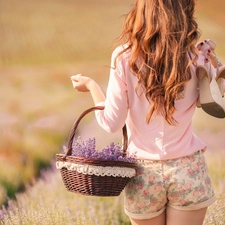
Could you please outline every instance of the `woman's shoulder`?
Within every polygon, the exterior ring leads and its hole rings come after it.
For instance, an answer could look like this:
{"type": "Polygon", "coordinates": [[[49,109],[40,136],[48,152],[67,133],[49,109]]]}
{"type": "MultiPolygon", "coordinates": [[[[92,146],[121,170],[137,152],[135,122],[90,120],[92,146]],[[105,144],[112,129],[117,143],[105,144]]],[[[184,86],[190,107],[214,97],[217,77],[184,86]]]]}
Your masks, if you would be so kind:
{"type": "Polygon", "coordinates": [[[118,56],[119,57],[121,56],[122,58],[127,57],[130,55],[131,50],[128,45],[129,44],[123,44],[125,45],[120,45],[115,48],[112,54],[114,58],[118,56]]]}

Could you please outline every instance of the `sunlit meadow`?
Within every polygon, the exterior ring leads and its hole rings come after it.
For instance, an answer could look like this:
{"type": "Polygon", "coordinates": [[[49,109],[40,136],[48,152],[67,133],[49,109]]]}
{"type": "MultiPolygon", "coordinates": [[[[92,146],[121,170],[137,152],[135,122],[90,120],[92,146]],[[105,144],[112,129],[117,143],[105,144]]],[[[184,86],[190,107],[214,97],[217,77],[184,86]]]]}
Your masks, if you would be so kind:
{"type": "MultiPolygon", "coordinates": [[[[77,73],[83,73],[97,79],[105,91],[109,71],[110,55],[114,45],[114,40],[120,33],[124,15],[134,0],[87,0],[83,1],[75,0],[35,1],[23,0],[1,0],[0,5],[0,104],[0,209],[0,224],[30,224],[94,224],[109,225],[130,224],[123,211],[123,193],[120,197],[107,198],[87,197],[67,192],[64,187],[59,173],[54,167],[54,155],[62,151],[62,145],[66,143],[69,131],[74,121],[79,114],[88,107],[94,106],[89,94],[79,94],[74,91],[70,82],[70,76],[77,73]]],[[[224,134],[225,120],[216,119],[207,115],[198,109],[194,118],[194,125],[196,132],[209,146],[206,156],[217,196],[217,202],[210,207],[204,224],[225,224],[225,207],[224,200],[225,171],[224,167],[225,145],[224,134]]],[[[225,4],[222,0],[218,0],[216,5],[210,1],[198,0],[197,18],[203,32],[202,39],[211,38],[217,42],[219,55],[225,59],[225,48],[223,26],[225,21],[223,10],[225,4]]],[[[96,137],[97,144],[101,147],[116,139],[120,139],[121,134],[109,135],[99,128],[92,116],[85,118],[79,130],[82,137],[96,137]]]]}

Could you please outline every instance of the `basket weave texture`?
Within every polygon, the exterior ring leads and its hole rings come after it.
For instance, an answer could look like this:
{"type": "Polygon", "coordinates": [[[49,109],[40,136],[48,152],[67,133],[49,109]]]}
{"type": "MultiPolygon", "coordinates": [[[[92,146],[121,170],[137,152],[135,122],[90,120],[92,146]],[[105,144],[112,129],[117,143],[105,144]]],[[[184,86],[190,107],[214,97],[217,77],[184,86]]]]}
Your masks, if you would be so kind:
{"type": "MultiPolygon", "coordinates": [[[[131,178],[131,176],[118,176],[108,175],[104,176],[92,174],[86,174],[79,171],[74,170],[70,170],[63,166],[60,170],[63,182],[67,190],[71,192],[78,193],[85,195],[94,196],[118,196],[123,190],[128,182],[131,178]]],[[[73,142],[78,125],[82,118],[87,114],[95,110],[102,110],[105,108],[101,106],[97,106],[88,109],[82,113],[74,123],[70,133],[67,146],[67,150],[65,154],[56,154],[56,164],[65,163],[70,163],[74,165],[86,166],[90,166],[98,168],[110,168],[118,170],[129,169],[135,171],[136,163],[120,161],[106,160],[85,158],[83,157],[72,156],[72,148],[73,142]]],[[[127,146],[128,141],[127,134],[126,125],[123,128],[123,147],[122,149],[124,158],[126,156],[127,146]]],[[[134,176],[135,172],[134,173],[132,176],[134,176]]]]}

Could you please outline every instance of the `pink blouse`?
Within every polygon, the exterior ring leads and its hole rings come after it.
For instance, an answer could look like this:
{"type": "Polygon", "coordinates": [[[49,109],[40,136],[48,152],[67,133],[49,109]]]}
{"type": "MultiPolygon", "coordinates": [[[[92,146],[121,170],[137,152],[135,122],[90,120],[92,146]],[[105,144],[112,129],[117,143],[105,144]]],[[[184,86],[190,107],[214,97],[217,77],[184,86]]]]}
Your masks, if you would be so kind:
{"type": "MultiPolygon", "coordinates": [[[[128,134],[128,151],[132,153],[136,153],[137,157],[141,159],[164,160],[176,158],[189,155],[195,152],[206,148],[206,144],[201,141],[193,132],[192,123],[192,118],[196,108],[197,99],[199,95],[197,87],[196,67],[192,64],[191,69],[192,78],[187,84],[181,98],[175,101],[175,106],[176,110],[174,117],[178,123],[177,125],[173,126],[168,124],[162,115],[156,115],[151,120],[149,124],[145,123],[146,116],[150,108],[149,102],[146,100],[145,95],[138,97],[135,91],[137,80],[136,76],[130,70],[128,61],[129,59],[129,52],[125,52],[117,58],[116,69],[114,63],[114,59],[122,49],[122,45],[114,50],[111,61],[111,68],[105,103],[104,101],[96,105],[105,105],[105,110],[98,110],[95,112],[98,123],[108,132],[118,132],[126,122],[128,134]]],[[[204,58],[200,54],[197,64],[202,66],[204,63],[204,58]]]]}

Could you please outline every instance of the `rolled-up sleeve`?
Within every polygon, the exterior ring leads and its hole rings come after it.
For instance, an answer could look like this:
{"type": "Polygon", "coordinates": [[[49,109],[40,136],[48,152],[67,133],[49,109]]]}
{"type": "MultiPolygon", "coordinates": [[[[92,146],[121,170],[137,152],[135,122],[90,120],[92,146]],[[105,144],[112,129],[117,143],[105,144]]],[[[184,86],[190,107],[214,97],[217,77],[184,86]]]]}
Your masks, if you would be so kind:
{"type": "Polygon", "coordinates": [[[107,89],[106,98],[105,102],[98,103],[97,105],[105,106],[104,110],[97,110],[95,113],[98,122],[100,126],[108,132],[116,132],[124,126],[126,120],[128,108],[127,88],[126,79],[126,75],[124,69],[125,58],[121,56],[117,57],[119,52],[118,48],[112,53],[111,64],[110,75],[107,89]],[[114,62],[116,58],[116,63],[114,62]]]}

